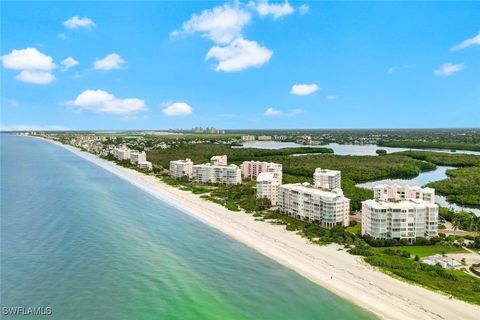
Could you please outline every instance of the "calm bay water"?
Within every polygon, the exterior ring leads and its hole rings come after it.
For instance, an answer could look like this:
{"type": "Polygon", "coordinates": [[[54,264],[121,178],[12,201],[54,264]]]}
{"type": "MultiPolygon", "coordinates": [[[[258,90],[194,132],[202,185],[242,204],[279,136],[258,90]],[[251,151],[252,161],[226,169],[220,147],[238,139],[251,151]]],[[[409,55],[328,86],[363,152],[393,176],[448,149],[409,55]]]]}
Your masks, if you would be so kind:
{"type": "Polygon", "coordinates": [[[1,306],[49,307],[53,308],[53,316],[39,318],[58,319],[373,319],[373,316],[219,232],[136,188],[127,182],[58,146],[34,138],[1,135],[1,306]]]}
{"type": "MultiPolygon", "coordinates": [[[[286,148],[305,147],[320,147],[331,148],[336,155],[370,155],[377,156],[376,150],[381,149],[385,150],[389,153],[413,150],[436,152],[453,153],[451,150],[445,149],[412,149],[408,148],[386,147],[378,146],[374,144],[355,145],[353,144],[343,144],[331,143],[324,145],[304,145],[293,142],[267,141],[255,141],[251,142],[244,142],[241,148],[253,148],[276,149],[286,148]]],[[[469,154],[480,155],[480,152],[476,151],[462,150],[458,150],[454,153],[469,154]]],[[[303,155],[302,153],[297,155],[303,155]]]]}

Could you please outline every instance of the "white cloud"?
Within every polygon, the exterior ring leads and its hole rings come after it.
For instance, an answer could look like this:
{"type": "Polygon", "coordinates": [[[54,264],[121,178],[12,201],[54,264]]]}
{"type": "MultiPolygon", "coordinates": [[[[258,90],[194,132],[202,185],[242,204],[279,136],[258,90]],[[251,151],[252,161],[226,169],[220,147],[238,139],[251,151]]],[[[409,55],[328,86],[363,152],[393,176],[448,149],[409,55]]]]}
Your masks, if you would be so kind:
{"type": "Polygon", "coordinates": [[[165,106],[162,110],[163,113],[168,116],[184,116],[189,115],[193,113],[193,109],[191,106],[184,102],[176,102],[174,103],[170,103],[166,105],[165,106]]]}
{"type": "Polygon", "coordinates": [[[252,67],[260,67],[271,59],[273,51],[259,44],[258,42],[246,39],[243,35],[243,28],[251,22],[251,14],[252,10],[259,11],[261,15],[272,15],[275,19],[295,11],[287,1],[282,4],[270,4],[264,0],[258,3],[250,2],[247,6],[237,1],[233,4],[226,4],[205,10],[198,14],[193,14],[189,20],[184,23],[181,30],[175,30],[171,32],[171,36],[176,36],[183,33],[199,33],[204,37],[213,41],[215,45],[210,49],[206,55],[207,60],[213,58],[219,61],[214,69],[217,71],[232,72],[241,70],[252,67]]]}
{"type": "Polygon", "coordinates": [[[439,67],[438,69],[434,70],[434,75],[439,76],[449,76],[454,74],[464,69],[464,65],[462,64],[458,64],[446,63],[439,67]]]}
{"type": "Polygon", "coordinates": [[[94,61],[94,69],[97,70],[106,70],[119,69],[123,67],[126,62],[121,56],[115,53],[113,53],[108,55],[104,58],[99,60],[94,61]]]}
{"type": "MultiPolygon", "coordinates": [[[[253,3],[253,5],[260,16],[264,16],[271,15],[275,19],[292,14],[295,10],[289,3],[290,2],[286,1],[282,4],[276,3],[269,4],[267,0],[260,0],[255,6],[253,3]]],[[[252,3],[250,3],[250,6],[252,6],[252,3]]]]}
{"type": "Polygon", "coordinates": [[[326,98],[329,100],[335,100],[337,97],[333,95],[328,95],[326,98]]]}
{"type": "Polygon", "coordinates": [[[264,113],[264,115],[269,116],[277,116],[281,114],[282,113],[278,110],[273,108],[274,107],[269,107],[264,113]]]}
{"type": "Polygon", "coordinates": [[[461,43],[452,47],[450,50],[453,51],[455,51],[463,49],[469,47],[473,45],[480,45],[480,31],[477,35],[471,38],[465,40],[461,43]]]}
{"type": "Polygon", "coordinates": [[[249,23],[251,18],[250,13],[240,8],[238,5],[234,7],[228,4],[215,7],[212,9],[202,11],[200,15],[193,14],[191,18],[188,21],[184,23],[182,28],[184,32],[189,33],[199,32],[216,43],[223,44],[227,44],[241,35],[243,27],[249,23]]]}
{"type": "Polygon", "coordinates": [[[52,57],[49,56],[42,53],[35,48],[25,48],[27,49],[13,50],[8,54],[3,55],[1,59],[4,67],[8,69],[21,70],[21,71],[16,77],[17,80],[35,84],[47,84],[52,82],[55,80],[55,76],[51,72],[56,66],[52,57]]]}
{"type": "Polygon", "coordinates": [[[67,38],[67,36],[65,32],[63,32],[59,34],[58,33],[57,37],[62,40],[66,40],[67,38]]]}
{"type": "Polygon", "coordinates": [[[92,90],[88,89],[78,95],[74,101],[69,101],[68,104],[75,107],[98,113],[108,113],[122,115],[134,114],[139,112],[148,110],[145,105],[144,100],[135,98],[131,98],[121,99],[117,98],[112,94],[102,90],[92,90]]]}
{"type": "Polygon", "coordinates": [[[66,127],[57,125],[34,125],[20,124],[18,125],[1,125],[0,127],[0,131],[63,131],[70,130],[66,127]]]}
{"type": "Polygon", "coordinates": [[[310,8],[308,4],[302,4],[298,9],[299,13],[303,15],[304,14],[308,13],[310,9],[310,8]]]}
{"type": "Polygon", "coordinates": [[[23,70],[14,78],[16,79],[23,82],[37,84],[48,84],[54,81],[55,77],[52,73],[44,71],[34,70],[23,70]]]}
{"type": "Polygon", "coordinates": [[[4,55],[1,57],[4,67],[9,69],[24,70],[36,70],[51,71],[56,67],[53,61],[53,58],[49,56],[42,53],[35,48],[27,48],[18,50],[14,49],[11,53],[4,55]]]}
{"type": "Polygon", "coordinates": [[[63,67],[62,70],[65,71],[79,64],[79,62],[72,57],[67,57],[67,58],[60,62],[60,63],[63,67]]]}
{"type": "Polygon", "coordinates": [[[90,29],[91,28],[95,26],[95,24],[90,18],[86,17],[81,18],[77,16],[74,16],[63,22],[63,25],[69,29],[84,28],[90,29]]]}
{"type": "Polygon", "coordinates": [[[260,46],[257,42],[248,40],[241,38],[239,38],[234,40],[229,44],[225,46],[215,46],[210,49],[206,56],[206,60],[213,58],[219,61],[215,68],[216,71],[230,72],[242,70],[251,67],[259,67],[269,61],[273,53],[274,52],[267,48],[260,46]]]}
{"type": "Polygon", "coordinates": [[[319,89],[318,85],[314,84],[297,84],[292,86],[290,93],[296,95],[302,96],[309,95],[319,90],[319,89]]]}
{"type": "Polygon", "coordinates": [[[284,112],[279,110],[272,107],[269,107],[263,114],[266,116],[295,116],[304,112],[304,110],[300,109],[291,109],[284,112]]]}

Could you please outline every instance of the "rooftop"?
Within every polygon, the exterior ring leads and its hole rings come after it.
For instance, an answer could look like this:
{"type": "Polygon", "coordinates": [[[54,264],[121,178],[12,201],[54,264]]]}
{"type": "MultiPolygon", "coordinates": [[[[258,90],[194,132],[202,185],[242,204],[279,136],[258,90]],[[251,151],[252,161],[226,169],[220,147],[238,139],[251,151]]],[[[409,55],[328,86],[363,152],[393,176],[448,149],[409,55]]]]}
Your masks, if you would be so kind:
{"type": "Polygon", "coordinates": [[[363,203],[373,207],[381,209],[384,208],[402,209],[413,208],[420,208],[429,207],[431,208],[438,207],[438,205],[419,199],[415,199],[396,201],[378,201],[372,199],[366,200],[361,203],[363,203]]]}
{"type": "Polygon", "coordinates": [[[338,188],[331,190],[326,190],[318,188],[315,187],[308,183],[302,183],[304,184],[297,183],[295,184],[284,184],[279,187],[304,193],[308,193],[324,197],[329,197],[333,198],[341,196],[343,196],[343,192],[342,190],[338,188]]]}

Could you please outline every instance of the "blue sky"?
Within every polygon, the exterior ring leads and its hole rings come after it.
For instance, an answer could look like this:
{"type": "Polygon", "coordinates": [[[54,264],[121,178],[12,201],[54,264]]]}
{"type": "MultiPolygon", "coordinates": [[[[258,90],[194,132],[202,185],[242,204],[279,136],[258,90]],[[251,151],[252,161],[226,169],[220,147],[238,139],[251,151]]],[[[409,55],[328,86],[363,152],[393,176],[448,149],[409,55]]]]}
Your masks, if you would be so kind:
{"type": "Polygon", "coordinates": [[[387,128],[430,127],[478,127],[480,123],[480,2],[242,2],[151,2],[2,2],[1,19],[1,125],[2,129],[52,128],[85,129],[147,129],[190,128],[194,126],[214,126],[220,128],[387,128]]]}

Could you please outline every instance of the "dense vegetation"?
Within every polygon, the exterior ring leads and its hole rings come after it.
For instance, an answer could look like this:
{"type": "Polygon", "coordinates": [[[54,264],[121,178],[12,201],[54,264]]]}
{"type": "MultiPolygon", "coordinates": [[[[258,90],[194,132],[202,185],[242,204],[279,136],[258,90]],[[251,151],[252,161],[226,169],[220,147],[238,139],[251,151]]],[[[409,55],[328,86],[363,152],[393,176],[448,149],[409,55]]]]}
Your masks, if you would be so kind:
{"type": "Polygon", "coordinates": [[[409,251],[399,250],[392,250],[386,251],[385,249],[381,251],[371,251],[375,253],[365,257],[366,262],[402,279],[424,286],[433,290],[438,290],[451,295],[459,299],[476,304],[480,304],[480,279],[474,277],[457,270],[447,270],[438,265],[432,266],[422,263],[417,258],[411,259],[409,251]]]}
{"type": "Polygon", "coordinates": [[[418,141],[412,140],[405,140],[401,141],[397,140],[392,140],[390,141],[379,141],[378,145],[382,146],[391,147],[411,148],[424,149],[440,149],[461,150],[465,150],[480,151],[480,144],[476,143],[451,142],[418,141]]]}
{"type": "Polygon", "coordinates": [[[480,165],[480,156],[476,155],[455,153],[457,154],[437,152],[419,151],[404,151],[402,152],[392,153],[395,155],[400,155],[407,156],[412,158],[429,162],[436,164],[436,165],[451,166],[459,167],[474,166],[480,165]]]}
{"type": "Polygon", "coordinates": [[[480,156],[476,155],[462,154],[453,154],[434,152],[410,151],[404,151],[406,152],[394,153],[398,155],[404,155],[415,159],[427,161],[439,165],[454,166],[459,168],[447,170],[448,178],[428,184],[428,186],[435,188],[438,194],[445,195],[448,201],[466,206],[476,207],[480,207],[480,156]]]}
{"type": "Polygon", "coordinates": [[[459,229],[469,231],[473,231],[477,232],[480,231],[480,216],[477,216],[470,212],[460,211],[462,212],[456,212],[447,208],[441,207],[439,209],[439,216],[448,222],[452,223],[454,229],[459,229]]]}
{"type": "Polygon", "coordinates": [[[466,250],[459,246],[452,245],[448,244],[438,244],[436,245],[424,245],[426,246],[418,245],[410,245],[406,246],[381,248],[377,248],[374,250],[379,250],[384,252],[389,249],[392,250],[400,250],[408,253],[414,256],[423,257],[431,256],[437,254],[461,253],[467,253],[466,250]]]}
{"type": "Polygon", "coordinates": [[[480,166],[469,167],[447,170],[448,179],[446,179],[434,182],[428,184],[428,186],[435,188],[437,193],[440,194],[445,195],[448,201],[460,204],[465,206],[480,207],[480,166]]]}
{"type": "Polygon", "coordinates": [[[147,151],[147,158],[154,163],[162,166],[168,169],[170,160],[175,160],[189,158],[196,163],[205,163],[210,161],[211,156],[216,155],[221,155],[226,154],[230,163],[240,163],[243,161],[262,158],[270,156],[286,156],[301,153],[333,153],[333,150],[329,148],[310,148],[306,147],[300,148],[269,149],[247,148],[233,148],[229,145],[225,144],[208,144],[204,143],[196,144],[187,144],[183,143],[167,149],[147,151]]]}

